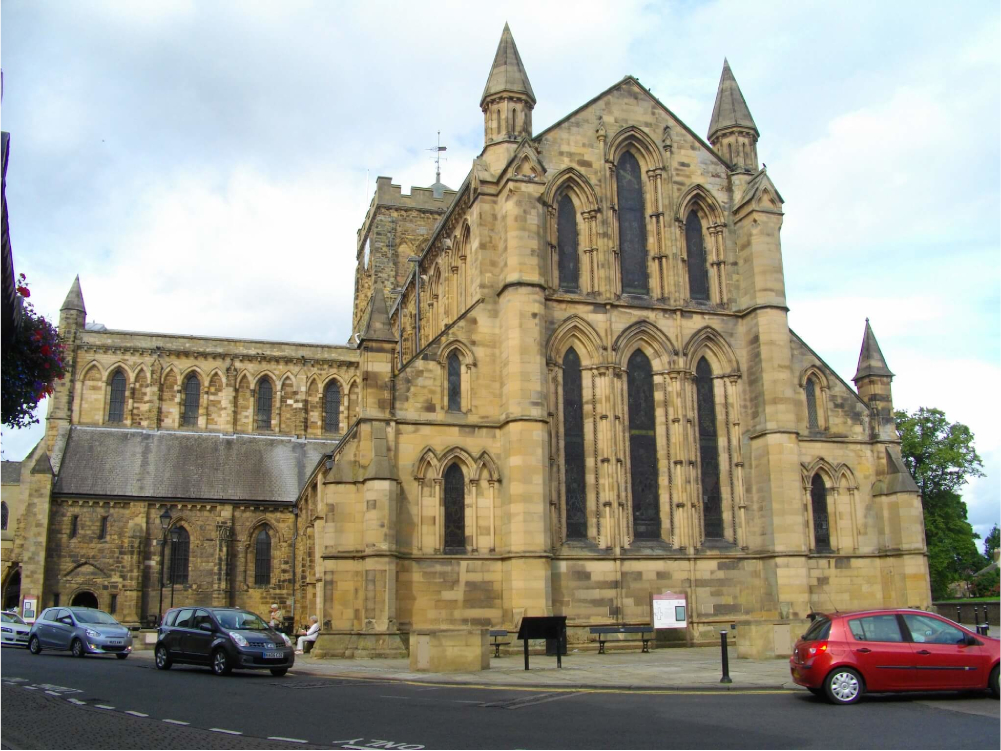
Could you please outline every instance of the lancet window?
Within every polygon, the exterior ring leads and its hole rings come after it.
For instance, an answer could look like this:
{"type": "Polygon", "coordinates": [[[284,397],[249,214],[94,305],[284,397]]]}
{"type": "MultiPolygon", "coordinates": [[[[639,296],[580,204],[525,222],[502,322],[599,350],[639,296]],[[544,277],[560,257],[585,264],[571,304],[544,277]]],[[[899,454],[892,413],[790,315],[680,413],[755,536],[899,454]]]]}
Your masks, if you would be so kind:
{"type": "Polygon", "coordinates": [[[171,533],[170,547],[171,551],[171,560],[169,570],[169,581],[174,584],[187,584],[189,579],[190,535],[184,527],[176,527],[171,533]]]}
{"type": "Polygon", "coordinates": [[[255,545],[255,584],[259,586],[271,585],[271,538],[267,528],[261,528],[256,536],[255,545]]]}
{"type": "Polygon", "coordinates": [[[586,493],[584,447],[584,431],[581,364],[578,354],[572,347],[566,353],[563,360],[563,407],[565,496],[566,530],[567,539],[582,539],[587,537],[586,493]]]}
{"type": "Polygon", "coordinates": [[[701,358],[696,366],[695,381],[697,408],[697,421],[701,474],[704,528],[705,538],[710,539],[724,539],[718,444],[718,435],[712,369],[706,358],[701,358]]]}
{"type": "Polygon", "coordinates": [[[259,382],[257,390],[256,419],[257,430],[271,430],[271,425],[272,404],[273,396],[273,388],[269,379],[265,378],[259,382]]]}
{"type": "Polygon", "coordinates": [[[465,551],[465,477],[459,464],[453,463],[447,469],[444,476],[444,545],[445,551],[465,551]]]}
{"type": "Polygon", "coordinates": [[[690,299],[701,301],[706,301],[710,300],[706,251],[704,244],[702,222],[697,212],[692,210],[686,219],[685,230],[690,299]]]}
{"type": "Polygon", "coordinates": [[[822,476],[818,473],[813,476],[811,487],[811,501],[813,516],[815,546],[817,550],[830,550],[830,529],[827,505],[827,488],[822,476]]]}
{"type": "Polygon", "coordinates": [[[126,387],[126,378],[123,372],[119,369],[113,374],[110,384],[110,393],[108,413],[108,423],[122,423],[124,420],[126,387]]]}
{"type": "Polygon", "coordinates": [[[578,238],[576,209],[570,196],[565,194],[561,199],[558,206],[557,227],[558,260],[559,276],[559,289],[567,291],[579,291],[578,238]]]}
{"type": "Polygon", "coordinates": [[[816,382],[813,377],[809,377],[806,382],[805,389],[807,406],[808,426],[809,430],[820,430],[818,414],[816,391],[816,382]]]}
{"type": "Polygon", "coordinates": [[[620,158],[616,169],[617,205],[619,229],[620,261],[623,293],[645,295],[649,294],[649,285],[647,263],[647,251],[646,222],[641,169],[634,155],[627,151],[620,158]]]}
{"type": "Polygon", "coordinates": [[[330,433],[338,433],[340,428],[341,389],[338,383],[331,381],[326,387],[324,391],[324,431],[330,433]]]}
{"type": "Polygon", "coordinates": [[[457,412],[462,410],[461,370],[461,363],[457,352],[452,352],[447,359],[447,372],[448,410],[457,412]]]}
{"type": "Polygon", "coordinates": [[[659,491],[657,465],[656,424],[652,365],[646,355],[640,350],[636,350],[629,359],[627,365],[627,380],[629,427],[630,469],[632,500],[633,530],[635,539],[656,539],[661,536],[659,491]]]}
{"type": "Polygon", "coordinates": [[[200,382],[197,376],[192,373],[186,378],[184,386],[184,405],[182,423],[185,426],[197,426],[200,400],[200,382]]]}

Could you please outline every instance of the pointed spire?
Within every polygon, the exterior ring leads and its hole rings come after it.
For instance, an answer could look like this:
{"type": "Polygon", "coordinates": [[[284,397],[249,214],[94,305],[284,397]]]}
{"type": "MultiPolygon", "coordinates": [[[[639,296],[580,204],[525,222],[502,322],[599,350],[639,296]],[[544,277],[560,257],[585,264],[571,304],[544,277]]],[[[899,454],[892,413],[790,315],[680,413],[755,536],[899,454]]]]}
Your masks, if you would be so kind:
{"type": "Polygon", "coordinates": [[[742,94],[727,60],[725,58],[707,138],[712,142],[717,132],[730,127],[745,127],[753,130],[756,135],[760,135],[757,129],[746,102],[742,94]]]}
{"type": "Polygon", "coordinates": [[[867,317],[866,322],[864,336],[856,373],[852,380],[857,383],[861,378],[868,376],[882,376],[894,377],[893,373],[889,370],[867,317]]]}
{"type": "Polygon", "coordinates": [[[505,23],[488,79],[480,102],[481,106],[489,96],[503,92],[508,92],[524,94],[534,106],[536,99],[508,24],[505,23]]]}
{"type": "Polygon", "coordinates": [[[387,341],[394,342],[398,339],[393,333],[389,318],[383,290],[380,286],[376,286],[371,302],[370,311],[366,327],[361,337],[362,341],[387,341]]]}
{"type": "Polygon", "coordinates": [[[86,314],[86,310],[81,289],[79,275],[77,275],[60,310],[75,310],[86,314]]]}

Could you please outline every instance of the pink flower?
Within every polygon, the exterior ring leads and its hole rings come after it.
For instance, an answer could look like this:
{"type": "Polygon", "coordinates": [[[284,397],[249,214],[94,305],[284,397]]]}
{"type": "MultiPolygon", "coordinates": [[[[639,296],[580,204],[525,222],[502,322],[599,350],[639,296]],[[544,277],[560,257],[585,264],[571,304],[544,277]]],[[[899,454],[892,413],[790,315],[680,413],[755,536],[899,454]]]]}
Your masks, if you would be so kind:
{"type": "Polygon", "coordinates": [[[27,287],[23,286],[18,286],[17,291],[22,297],[26,298],[30,298],[30,291],[27,287]]]}

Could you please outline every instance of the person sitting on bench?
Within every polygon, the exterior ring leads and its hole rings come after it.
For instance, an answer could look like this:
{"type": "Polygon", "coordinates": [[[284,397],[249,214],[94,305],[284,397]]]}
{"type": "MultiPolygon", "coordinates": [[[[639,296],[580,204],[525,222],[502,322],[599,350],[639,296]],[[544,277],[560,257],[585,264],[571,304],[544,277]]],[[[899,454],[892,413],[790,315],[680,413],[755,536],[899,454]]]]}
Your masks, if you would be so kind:
{"type": "Polygon", "coordinates": [[[304,642],[316,642],[320,628],[316,614],[309,617],[310,625],[308,630],[301,630],[300,635],[297,640],[296,654],[303,654],[304,646],[304,642]]]}

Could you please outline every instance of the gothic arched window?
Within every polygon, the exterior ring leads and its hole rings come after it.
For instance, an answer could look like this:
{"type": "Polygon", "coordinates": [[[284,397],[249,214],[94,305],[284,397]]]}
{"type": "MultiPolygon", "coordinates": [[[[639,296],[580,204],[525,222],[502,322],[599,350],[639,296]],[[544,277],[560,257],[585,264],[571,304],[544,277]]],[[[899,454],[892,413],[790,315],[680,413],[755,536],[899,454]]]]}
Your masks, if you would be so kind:
{"type": "Polygon", "coordinates": [[[186,379],[184,385],[184,405],[182,423],[185,426],[197,426],[198,422],[198,418],[200,397],[200,382],[198,378],[195,374],[191,374],[186,379]]]}
{"type": "Polygon", "coordinates": [[[6,531],[8,527],[9,511],[8,507],[6,502],[0,502],[0,529],[6,531]]]}
{"type": "Polygon", "coordinates": [[[110,384],[110,394],[108,414],[108,423],[122,423],[124,420],[126,385],[126,378],[123,372],[119,369],[113,374],[110,384]]]}
{"type": "Polygon", "coordinates": [[[563,415],[566,527],[566,539],[581,539],[587,537],[587,526],[583,411],[581,363],[576,351],[571,347],[563,358],[563,415]]]}
{"type": "Polygon", "coordinates": [[[658,539],[661,535],[659,490],[657,466],[656,426],[653,375],[650,361],[641,350],[636,350],[629,359],[627,365],[628,412],[629,420],[630,468],[634,538],[639,539],[658,539]]]}
{"type": "Polygon", "coordinates": [[[259,382],[257,389],[256,421],[257,429],[262,430],[271,430],[272,399],[273,401],[273,387],[269,379],[265,378],[259,382]]]}
{"type": "Polygon", "coordinates": [[[465,508],[464,487],[465,483],[464,474],[458,464],[453,463],[446,471],[444,477],[444,546],[445,552],[456,552],[465,550],[465,508]]]}
{"type": "Polygon", "coordinates": [[[271,538],[267,528],[261,528],[256,536],[255,545],[255,584],[259,586],[271,585],[271,538]]]}
{"type": "Polygon", "coordinates": [[[623,293],[649,295],[646,235],[646,222],[640,166],[635,157],[629,152],[625,152],[619,160],[616,171],[618,206],[620,261],[623,293]]]}
{"type": "Polygon", "coordinates": [[[184,527],[177,526],[170,533],[170,554],[169,582],[176,584],[188,584],[189,578],[190,535],[184,527]]]}
{"type": "Polygon", "coordinates": [[[457,352],[452,352],[447,359],[447,372],[448,410],[458,412],[462,410],[461,386],[461,363],[457,352]]]}
{"type": "Polygon", "coordinates": [[[813,514],[815,546],[817,550],[830,550],[830,531],[827,504],[827,491],[825,482],[818,472],[813,478],[811,485],[811,502],[813,514]]]}
{"type": "Polygon", "coordinates": [[[339,433],[340,423],[341,391],[339,386],[335,381],[331,381],[325,388],[324,393],[324,431],[331,433],[339,433]]]}
{"type": "Polygon", "coordinates": [[[572,200],[568,195],[564,195],[561,199],[558,206],[557,229],[559,284],[560,290],[579,291],[578,248],[578,239],[576,215],[576,210],[572,200]]]}
{"type": "Polygon", "coordinates": [[[695,378],[697,409],[697,418],[705,538],[710,539],[724,539],[718,446],[718,436],[712,370],[706,358],[701,358],[696,367],[695,378]]]}
{"type": "Polygon", "coordinates": [[[820,430],[818,415],[816,392],[816,383],[814,377],[809,377],[806,382],[805,389],[807,406],[808,428],[812,430],[820,430]]]}
{"type": "Polygon", "coordinates": [[[704,301],[709,301],[709,287],[706,255],[703,238],[702,223],[697,213],[693,209],[686,219],[685,230],[690,299],[704,301]]]}

